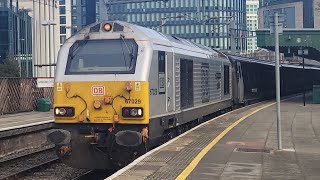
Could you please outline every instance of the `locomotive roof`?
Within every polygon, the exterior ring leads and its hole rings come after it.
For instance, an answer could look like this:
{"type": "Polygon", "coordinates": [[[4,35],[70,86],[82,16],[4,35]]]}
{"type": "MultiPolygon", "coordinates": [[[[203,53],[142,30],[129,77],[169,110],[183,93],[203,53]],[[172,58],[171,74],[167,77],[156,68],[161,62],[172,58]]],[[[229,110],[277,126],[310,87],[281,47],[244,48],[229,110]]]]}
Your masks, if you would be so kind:
{"type": "MultiPolygon", "coordinates": [[[[253,58],[244,57],[232,55],[227,55],[229,56],[231,60],[244,62],[249,63],[263,64],[264,65],[275,66],[275,61],[270,61],[264,60],[253,58]]],[[[304,68],[300,65],[288,64],[280,64],[280,67],[284,67],[293,68],[301,69],[304,68]]],[[[307,65],[305,65],[305,69],[309,69],[320,70],[320,67],[313,66],[307,65]]]]}
{"type": "Polygon", "coordinates": [[[134,33],[137,41],[138,40],[142,41],[144,40],[149,41],[154,44],[158,44],[168,46],[179,48],[189,49],[200,52],[212,55],[213,56],[217,56],[226,58],[227,57],[223,54],[218,52],[206,46],[199,44],[193,42],[173,35],[165,34],[162,33],[155,30],[144,27],[134,24],[126,22],[120,21],[102,21],[89,25],[81,30],[78,34],[85,34],[97,32],[104,33],[101,29],[104,24],[109,23],[113,24],[114,25],[113,32],[126,33],[134,33]]]}

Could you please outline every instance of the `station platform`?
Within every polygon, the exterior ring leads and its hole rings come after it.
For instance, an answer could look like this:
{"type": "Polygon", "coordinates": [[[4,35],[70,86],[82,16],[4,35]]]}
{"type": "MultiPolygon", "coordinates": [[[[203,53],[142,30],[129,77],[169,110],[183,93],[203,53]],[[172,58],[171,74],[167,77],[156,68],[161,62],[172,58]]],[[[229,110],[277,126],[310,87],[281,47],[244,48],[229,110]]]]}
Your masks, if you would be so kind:
{"type": "Polygon", "coordinates": [[[291,179],[301,180],[302,179],[320,179],[320,104],[311,104],[311,101],[307,101],[305,108],[301,97],[295,97],[281,101],[282,139],[282,149],[278,151],[277,140],[277,135],[276,106],[274,102],[265,102],[245,107],[225,114],[206,122],[186,133],[151,151],[140,157],[124,168],[118,171],[107,179],[188,179],[219,179],[223,180],[240,179],[261,179],[265,180],[274,179],[278,180],[291,179]]]}
{"type": "Polygon", "coordinates": [[[45,112],[31,111],[33,112],[28,112],[20,113],[5,115],[0,116],[0,132],[16,129],[39,125],[54,122],[53,113],[52,111],[45,112]]]}

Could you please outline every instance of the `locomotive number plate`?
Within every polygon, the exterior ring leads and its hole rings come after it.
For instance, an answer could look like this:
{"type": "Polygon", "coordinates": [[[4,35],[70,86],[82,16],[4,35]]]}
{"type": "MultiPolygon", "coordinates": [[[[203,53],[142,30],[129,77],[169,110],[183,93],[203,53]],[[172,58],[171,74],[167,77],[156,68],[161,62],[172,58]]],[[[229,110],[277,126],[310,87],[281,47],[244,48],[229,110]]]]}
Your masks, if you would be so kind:
{"type": "Polygon", "coordinates": [[[94,96],[104,96],[105,94],[105,87],[104,86],[100,86],[96,85],[98,86],[92,86],[92,90],[91,88],[92,94],[94,96]]]}
{"type": "Polygon", "coordinates": [[[125,102],[127,104],[141,104],[141,99],[126,99],[125,102]]]}

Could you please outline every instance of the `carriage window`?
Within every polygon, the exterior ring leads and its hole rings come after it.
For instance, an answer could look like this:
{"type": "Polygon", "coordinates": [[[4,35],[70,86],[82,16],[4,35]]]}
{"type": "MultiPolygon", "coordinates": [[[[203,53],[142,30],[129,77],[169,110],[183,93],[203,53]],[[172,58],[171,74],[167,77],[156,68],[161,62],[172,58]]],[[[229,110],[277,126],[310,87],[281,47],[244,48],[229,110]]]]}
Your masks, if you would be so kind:
{"type": "Polygon", "coordinates": [[[230,81],[229,68],[229,66],[228,65],[224,65],[224,95],[228,95],[230,92],[230,83],[229,85],[230,81]]]}
{"type": "Polygon", "coordinates": [[[65,74],[69,75],[72,74],[132,74],[135,72],[135,68],[137,56],[138,47],[134,40],[124,39],[117,39],[113,40],[83,40],[75,42],[70,49],[69,52],[66,70],[65,74]]]}

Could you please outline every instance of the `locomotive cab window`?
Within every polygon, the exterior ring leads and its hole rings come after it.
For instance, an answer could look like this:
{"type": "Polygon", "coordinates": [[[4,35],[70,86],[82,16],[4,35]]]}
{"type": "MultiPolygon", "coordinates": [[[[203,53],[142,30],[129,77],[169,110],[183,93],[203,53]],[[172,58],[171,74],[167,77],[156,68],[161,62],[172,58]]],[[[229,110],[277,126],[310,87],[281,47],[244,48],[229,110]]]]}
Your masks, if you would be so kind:
{"type": "Polygon", "coordinates": [[[65,74],[69,75],[76,74],[134,74],[136,65],[137,53],[138,47],[134,40],[128,39],[116,39],[114,40],[83,40],[75,42],[72,46],[69,51],[68,59],[65,74]]]}
{"type": "Polygon", "coordinates": [[[228,65],[224,65],[224,95],[228,95],[230,92],[230,80],[229,71],[229,67],[228,65]]]}

